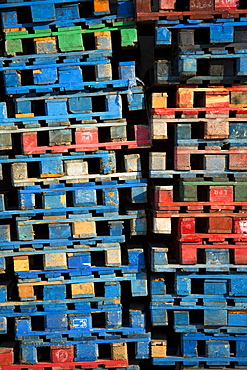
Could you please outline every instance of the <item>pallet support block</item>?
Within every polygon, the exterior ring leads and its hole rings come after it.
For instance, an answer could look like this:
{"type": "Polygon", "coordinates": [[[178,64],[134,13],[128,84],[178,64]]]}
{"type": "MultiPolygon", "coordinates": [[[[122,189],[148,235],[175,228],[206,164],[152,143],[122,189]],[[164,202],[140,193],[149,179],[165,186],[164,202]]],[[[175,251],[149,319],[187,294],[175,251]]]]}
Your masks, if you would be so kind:
{"type": "Polygon", "coordinates": [[[111,356],[112,360],[128,360],[127,344],[125,343],[112,343],[110,344],[111,350],[111,356]]]}

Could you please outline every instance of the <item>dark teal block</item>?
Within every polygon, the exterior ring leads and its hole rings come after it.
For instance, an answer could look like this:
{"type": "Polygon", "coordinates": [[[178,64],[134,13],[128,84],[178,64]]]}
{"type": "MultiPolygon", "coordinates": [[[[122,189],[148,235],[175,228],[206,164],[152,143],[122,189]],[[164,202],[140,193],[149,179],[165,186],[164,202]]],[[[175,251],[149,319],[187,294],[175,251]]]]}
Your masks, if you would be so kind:
{"type": "Polygon", "coordinates": [[[69,109],[71,113],[90,113],[92,110],[92,101],[91,97],[73,97],[75,98],[70,98],[68,99],[69,105],[69,109]]]}
{"type": "Polygon", "coordinates": [[[61,6],[57,8],[55,8],[56,18],[56,20],[60,20],[60,21],[76,19],[80,18],[79,9],[78,4],[61,4],[61,6]]]}

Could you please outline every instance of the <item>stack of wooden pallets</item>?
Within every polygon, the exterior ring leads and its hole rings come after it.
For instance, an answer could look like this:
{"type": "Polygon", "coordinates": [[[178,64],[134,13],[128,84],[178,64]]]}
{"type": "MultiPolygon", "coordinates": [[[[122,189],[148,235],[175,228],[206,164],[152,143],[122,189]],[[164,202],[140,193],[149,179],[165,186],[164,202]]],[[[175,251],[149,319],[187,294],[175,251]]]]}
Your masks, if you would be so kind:
{"type": "Polygon", "coordinates": [[[150,146],[149,131],[146,120],[143,85],[136,78],[134,58],[137,46],[137,30],[134,18],[132,1],[110,3],[106,0],[72,1],[44,0],[40,1],[2,2],[0,8],[4,41],[0,64],[2,82],[0,156],[1,173],[0,190],[1,205],[0,246],[1,275],[0,332],[1,336],[0,369],[31,369],[122,368],[130,370],[139,370],[138,361],[149,357],[150,334],[146,330],[143,302],[148,293],[143,247],[127,243],[131,237],[138,238],[146,234],[145,206],[147,199],[147,180],[142,176],[141,149],[150,146]]]}

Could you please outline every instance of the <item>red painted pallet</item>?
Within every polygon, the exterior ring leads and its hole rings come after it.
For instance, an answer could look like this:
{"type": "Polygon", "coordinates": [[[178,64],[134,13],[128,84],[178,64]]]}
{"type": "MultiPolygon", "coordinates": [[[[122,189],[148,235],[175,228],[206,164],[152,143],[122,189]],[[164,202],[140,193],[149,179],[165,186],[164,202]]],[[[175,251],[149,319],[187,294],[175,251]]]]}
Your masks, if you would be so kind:
{"type": "Polygon", "coordinates": [[[198,250],[217,250],[221,249],[226,250],[233,250],[233,256],[235,264],[247,264],[247,243],[240,243],[230,244],[226,241],[221,243],[215,243],[207,244],[202,242],[196,243],[186,243],[178,242],[177,246],[179,257],[179,262],[182,264],[198,264],[198,250]]]}
{"type": "Polygon", "coordinates": [[[190,114],[194,115],[204,111],[210,113],[210,111],[228,114],[231,111],[247,113],[246,107],[247,107],[246,101],[247,91],[247,87],[243,85],[232,85],[231,87],[215,86],[202,87],[197,85],[181,85],[176,89],[175,96],[176,101],[172,105],[168,107],[168,97],[172,97],[170,92],[152,93],[150,103],[150,107],[152,110],[152,114],[159,114],[172,115],[176,113],[181,112],[186,115],[190,114]]]}
{"type": "Polygon", "coordinates": [[[180,214],[168,213],[164,211],[149,210],[150,227],[151,231],[158,234],[171,234],[176,239],[181,242],[196,243],[220,243],[229,241],[234,242],[247,242],[247,215],[243,213],[220,213],[217,209],[212,211],[212,213],[206,213],[198,212],[180,214]]]}
{"type": "Polygon", "coordinates": [[[241,16],[246,16],[247,10],[242,8],[247,4],[242,5],[242,1],[232,0],[184,0],[181,2],[174,0],[160,0],[156,9],[151,0],[136,0],[136,20],[139,21],[161,20],[163,19],[172,20],[188,18],[193,19],[210,19],[222,17],[223,18],[238,18],[241,16]]]}
{"type": "Polygon", "coordinates": [[[224,144],[222,143],[217,146],[205,146],[205,149],[200,149],[199,145],[189,146],[184,147],[180,146],[174,148],[174,170],[208,170],[208,171],[241,170],[239,171],[247,170],[247,151],[246,147],[236,146],[232,146],[229,150],[224,148],[224,144]]]}
{"type": "Polygon", "coordinates": [[[238,107],[214,107],[216,108],[209,107],[187,108],[179,107],[177,108],[153,108],[151,111],[151,115],[156,116],[161,116],[159,115],[165,116],[172,119],[177,118],[177,119],[182,118],[210,118],[214,115],[223,115],[227,118],[231,117],[242,118],[247,118],[247,109],[238,107]]]}
{"type": "Polygon", "coordinates": [[[232,213],[236,212],[241,213],[247,213],[247,202],[238,201],[234,201],[234,186],[230,184],[222,186],[223,185],[212,185],[206,187],[204,184],[204,197],[208,198],[203,201],[174,201],[173,186],[155,186],[151,195],[152,199],[151,205],[153,210],[162,211],[162,214],[166,214],[172,217],[180,217],[181,213],[184,217],[188,213],[194,212],[199,213],[208,213],[212,212],[216,210],[221,213],[232,213]],[[175,216],[177,214],[180,216],[175,216]]]}
{"type": "Polygon", "coordinates": [[[47,152],[56,153],[64,153],[70,150],[74,150],[75,152],[86,151],[92,151],[101,149],[112,150],[121,149],[122,146],[126,146],[131,149],[150,146],[151,144],[149,137],[149,131],[148,126],[142,125],[134,125],[134,140],[120,139],[107,142],[100,142],[99,139],[98,128],[79,128],[74,132],[75,138],[75,144],[70,143],[62,145],[40,146],[38,144],[38,132],[27,132],[22,134],[21,139],[23,154],[42,154],[47,152]]]}
{"type": "Polygon", "coordinates": [[[215,217],[208,217],[207,218],[208,214],[201,214],[198,216],[204,216],[204,218],[200,220],[200,217],[182,217],[176,220],[176,223],[172,231],[174,236],[181,242],[201,242],[205,240],[208,242],[224,242],[229,239],[233,240],[235,242],[247,242],[247,217],[241,217],[240,213],[238,217],[232,216],[224,217],[220,217],[217,213],[213,213],[215,217]]]}
{"type": "Polygon", "coordinates": [[[0,370],[29,370],[33,369],[38,370],[64,370],[85,369],[95,369],[101,367],[106,369],[109,368],[123,368],[128,367],[128,360],[106,360],[79,362],[67,362],[63,361],[65,352],[60,349],[60,362],[48,363],[41,363],[30,365],[22,364],[12,364],[0,365],[0,370]]]}

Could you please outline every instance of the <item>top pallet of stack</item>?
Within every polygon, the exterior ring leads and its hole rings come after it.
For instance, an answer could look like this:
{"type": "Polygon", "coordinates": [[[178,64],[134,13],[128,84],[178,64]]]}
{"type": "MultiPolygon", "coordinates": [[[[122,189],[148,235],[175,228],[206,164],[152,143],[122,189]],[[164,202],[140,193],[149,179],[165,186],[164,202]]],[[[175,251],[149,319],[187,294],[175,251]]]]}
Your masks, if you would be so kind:
{"type": "Polygon", "coordinates": [[[216,17],[229,18],[237,18],[240,16],[245,16],[247,12],[246,5],[244,0],[168,0],[161,0],[157,1],[145,0],[136,0],[136,17],[137,21],[144,21],[168,19],[169,20],[188,18],[193,19],[212,19],[216,17]]]}
{"type": "Polygon", "coordinates": [[[17,16],[20,23],[28,23],[51,22],[60,22],[63,26],[65,22],[70,21],[73,25],[73,23],[83,19],[89,19],[93,17],[112,15],[112,18],[120,18],[133,17],[133,0],[119,0],[111,1],[111,5],[109,0],[77,0],[79,1],[71,0],[43,0],[39,1],[31,0],[27,1],[23,0],[18,1],[14,0],[1,0],[0,5],[0,9],[2,13],[6,13],[11,12],[13,17],[13,22],[17,16]]]}
{"type": "Polygon", "coordinates": [[[84,1],[78,4],[63,3],[60,7],[55,7],[56,4],[49,1],[42,0],[40,4],[30,4],[30,2],[12,3],[10,9],[8,4],[0,4],[0,13],[5,41],[5,51],[7,55],[26,54],[31,54],[35,53],[39,54],[97,49],[111,49],[111,36],[113,31],[120,31],[120,47],[131,47],[136,46],[137,38],[137,32],[133,18],[133,11],[127,9],[131,5],[131,1],[120,2],[123,6],[116,7],[116,11],[111,11],[108,0],[97,0],[89,2],[84,1]],[[29,6],[20,6],[23,4],[29,6]]]}

